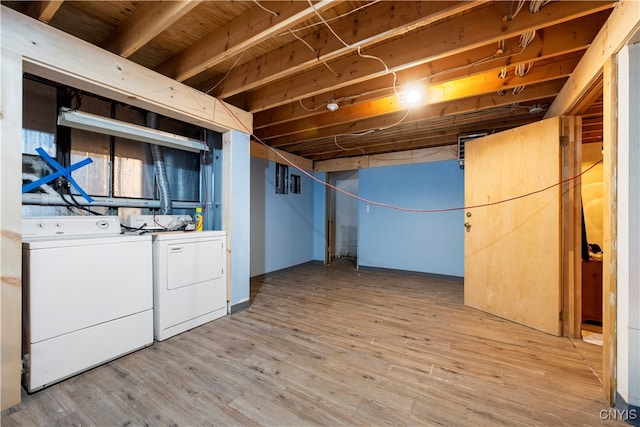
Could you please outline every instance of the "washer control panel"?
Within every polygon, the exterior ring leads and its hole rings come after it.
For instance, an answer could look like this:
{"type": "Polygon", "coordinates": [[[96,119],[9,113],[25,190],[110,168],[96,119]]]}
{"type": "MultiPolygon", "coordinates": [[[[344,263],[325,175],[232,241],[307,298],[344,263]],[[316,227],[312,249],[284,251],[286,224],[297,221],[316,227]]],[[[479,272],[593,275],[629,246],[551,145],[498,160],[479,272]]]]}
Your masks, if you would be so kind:
{"type": "Polygon", "coordinates": [[[22,221],[22,232],[23,238],[28,237],[72,236],[89,235],[118,235],[121,231],[119,220],[117,216],[52,216],[48,217],[24,217],[22,221]]]}

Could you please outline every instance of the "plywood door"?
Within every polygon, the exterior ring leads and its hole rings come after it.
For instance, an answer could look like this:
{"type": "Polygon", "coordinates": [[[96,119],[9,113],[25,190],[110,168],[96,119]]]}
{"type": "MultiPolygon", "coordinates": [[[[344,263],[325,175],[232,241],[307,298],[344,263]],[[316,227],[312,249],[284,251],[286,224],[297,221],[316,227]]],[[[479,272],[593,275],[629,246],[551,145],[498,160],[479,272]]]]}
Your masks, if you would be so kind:
{"type": "MultiPolygon", "coordinates": [[[[548,190],[506,202],[484,207],[467,209],[465,219],[468,227],[465,233],[465,261],[464,300],[467,305],[551,334],[559,335],[563,332],[559,314],[562,306],[561,235],[561,187],[554,186],[548,190]]],[[[465,203],[467,207],[493,203],[538,191],[561,181],[560,118],[554,118],[467,142],[465,149],[465,203]]]]}

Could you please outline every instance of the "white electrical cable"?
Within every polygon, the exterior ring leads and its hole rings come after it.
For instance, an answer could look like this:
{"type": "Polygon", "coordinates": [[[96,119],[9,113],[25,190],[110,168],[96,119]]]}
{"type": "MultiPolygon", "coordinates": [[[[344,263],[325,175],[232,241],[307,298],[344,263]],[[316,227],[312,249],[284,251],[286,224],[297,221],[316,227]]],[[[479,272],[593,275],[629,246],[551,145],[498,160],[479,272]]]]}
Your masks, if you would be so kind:
{"type": "MultiPolygon", "coordinates": [[[[384,67],[387,74],[392,72],[393,76],[393,89],[397,97],[399,98],[399,93],[396,86],[397,76],[394,70],[390,70],[386,63],[380,58],[376,56],[372,55],[368,55],[361,53],[361,45],[356,45],[358,55],[364,58],[370,59],[374,59],[382,63],[384,67]]],[[[312,0],[307,0],[309,4],[314,11],[317,16],[333,35],[347,48],[354,48],[354,46],[348,44],[340,37],[337,34],[325,19],[321,15],[317,10],[311,1],[312,0]]]]}
{"type": "Polygon", "coordinates": [[[521,77],[523,77],[528,74],[533,65],[533,61],[528,62],[530,63],[523,63],[517,64],[515,68],[515,72],[516,76],[521,77]]]}
{"type": "Polygon", "coordinates": [[[335,135],[334,138],[334,144],[340,149],[344,151],[348,151],[347,149],[338,144],[337,139],[337,135],[335,135]]]}
{"type": "Polygon", "coordinates": [[[226,73],[215,85],[204,93],[208,94],[216,88],[225,80],[241,59],[246,51],[242,51],[236,60],[226,73]]]}
{"type": "Polygon", "coordinates": [[[311,108],[307,107],[302,103],[302,99],[300,99],[298,100],[300,105],[304,110],[311,111],[315,111],[325,106],[327,104],[323,104],[319,106],[311,108]]]}
{"type": "MultiPolygon", "coordinates": [[[[341,19],[362,9],[366,8],[375,4],[382,0],[375,0],[363,5],[344,13],[332,18],[326,18],[326,21],[329,22],[335,21],[341,19]]],[[[295,29],[289,31],[298,32],[313,28],[317,26],[324,25],[323,22],[317,22],[295,29]]],[[[281,36],[288,34],[287,32],[276,35],[281,36]]]]}
{"type": "Polygon", "coordinates": [[[508,73],[507,68],[508,67],[502,67],[502,68],[498,76],[500,79],[504,79],[506,78],[508,73]]]}
{"type": "Polygon", "coordinates": [[[254,3],[262,9],[267,12],[272,14],[277,17],[280,15],[278,13],[271,10],[262,5],[259,1],[255,0],[253,0],[254,3]]]}
{"type": "Polygon", "coordinates": [[[300,41],[304,44],[313,52],[317,52],[317,50],[313,48],[310,44],[303,39],[297,35],[295,33],[292,29],[289,29],[289,33],[295,37],[296,39],[300,41]]]}
{"type": "Polygon", "coordinates": [[[521,85],[513,88],[512,93],[515,95],[520,94],[525,89],[525,85],[521,85]]]}
{"type": "MultiPolygon", "coordinates": [[[[507,20],[509,21],[514,19],[518,14],[521,10],[525,3],[525,0],[519,0],[518,5],[516,8],[516,9],[511,15],[511,11],[510,10],[508,17],[507,15],[507,20]]],[[[513,4],[513,0],[512,0],[510,8],[513,4]]]]}
{"type": "Polygon", "coordinates": [[[408,116],[411,110],[407,110],[405,114],[400,120],[395,123],[385,127],[381,127],[379,128],[373,129],[359,133],[349,133],[341,134],[338,136],[361,136],[370,134],[378,131],[382,131],[390,129],[402,123],[408,116]]]}
{"type": "Polygon", "coordinates": [[[526,32],[521,35],[520,38],[519,46],[521,47],[522,51],[534,40],[536,33],[535,29],[530,31],[526,32]]]}
{"type": "Polygon", "coordinates": [[[538,13],[544,6],[548,4],[552,0],[531,0],[530,4],[529,9],[531,13],[538,13]]]}

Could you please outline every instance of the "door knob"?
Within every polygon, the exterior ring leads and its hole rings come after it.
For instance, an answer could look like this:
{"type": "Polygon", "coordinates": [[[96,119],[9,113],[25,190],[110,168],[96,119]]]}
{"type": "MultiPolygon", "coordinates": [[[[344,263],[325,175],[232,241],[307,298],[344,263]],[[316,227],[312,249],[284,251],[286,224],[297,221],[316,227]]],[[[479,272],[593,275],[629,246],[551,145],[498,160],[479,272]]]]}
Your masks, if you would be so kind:
{"type": "Polygon", "coordinates": [[[471,231],[470,230],[472,226],[470,222],[465,222],[465,224],[464,225],[467,231],[471,231]]]}

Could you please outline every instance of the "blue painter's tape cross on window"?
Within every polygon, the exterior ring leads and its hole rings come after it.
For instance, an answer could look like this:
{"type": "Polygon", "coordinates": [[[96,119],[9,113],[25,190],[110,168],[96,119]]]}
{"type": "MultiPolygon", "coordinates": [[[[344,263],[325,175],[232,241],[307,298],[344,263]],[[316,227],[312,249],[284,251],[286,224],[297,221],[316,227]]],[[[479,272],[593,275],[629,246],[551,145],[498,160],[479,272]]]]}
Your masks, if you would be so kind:
{"type": "Polygon", "coordinates": [[[56,171],[28,184],[23,185],[22,189],[22,193],[26,193],[42,185],[52,181],[63,175],[71,185],[77,189],[77,190],[87,202],[92,203],[93,199],[87,194],[71,176],[71,172],[92,163],[92,158],[87,158],[66,168],[61,165],[41,148],[37,148],[36,152],[56,171]]]}

